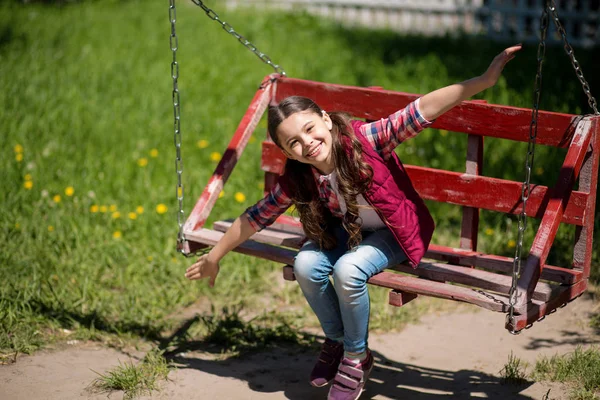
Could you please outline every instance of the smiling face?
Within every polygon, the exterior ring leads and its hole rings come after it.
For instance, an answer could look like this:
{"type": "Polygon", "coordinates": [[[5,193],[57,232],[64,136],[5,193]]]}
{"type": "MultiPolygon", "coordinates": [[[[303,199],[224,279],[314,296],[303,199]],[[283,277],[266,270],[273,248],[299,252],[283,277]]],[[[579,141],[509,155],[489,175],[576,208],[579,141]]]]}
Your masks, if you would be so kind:
{"type": "Polygon", "coordinates": [[[323,173],[328,174],[332,172],[334,168],[332,157],[332,137],[331,132],[332,126],[332,122],[330,118],[326,113],[318,114],[311,110],[307,110],[294,113],[285,118],[277,128],[276,133],[278,140],[284,153],[287,157],[303,163],[311,164],[323,173]]]}

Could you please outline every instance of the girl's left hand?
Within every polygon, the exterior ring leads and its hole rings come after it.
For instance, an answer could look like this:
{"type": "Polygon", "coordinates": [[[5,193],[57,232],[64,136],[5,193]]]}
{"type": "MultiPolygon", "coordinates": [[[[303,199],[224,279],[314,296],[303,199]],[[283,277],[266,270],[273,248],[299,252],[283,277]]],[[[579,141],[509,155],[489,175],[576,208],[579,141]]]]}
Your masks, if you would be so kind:
{"type": "Polygon", "coordinates": [[[485,73],[481,77],[487,82],[490,87],[496,84],[506,64],[515,57],[515,53],[523,47],[519,44],[508,48],[495,57],[485,73]]]}

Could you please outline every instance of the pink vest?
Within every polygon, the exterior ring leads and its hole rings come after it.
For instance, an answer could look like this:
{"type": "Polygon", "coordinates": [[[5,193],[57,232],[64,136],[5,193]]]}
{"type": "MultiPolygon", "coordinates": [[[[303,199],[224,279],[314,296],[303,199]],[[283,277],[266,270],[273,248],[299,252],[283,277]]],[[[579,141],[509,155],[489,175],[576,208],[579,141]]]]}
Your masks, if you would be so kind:
{"type": "Polygon", "coordinates": [[[397,155],[394,152],[387,162],[383,160],[360,131],[360,127],[364,122],[354,120],[350,123],[362,145],[364,161],[373,168],[373,178],[372,183],[364,196],[367,201],[378,210],[382,218],[393,234],[405,253],[412,267],[416,268],[427,250],[435,228],[435,224],[425,204],[414,188],[402,164],[397,155]]]}

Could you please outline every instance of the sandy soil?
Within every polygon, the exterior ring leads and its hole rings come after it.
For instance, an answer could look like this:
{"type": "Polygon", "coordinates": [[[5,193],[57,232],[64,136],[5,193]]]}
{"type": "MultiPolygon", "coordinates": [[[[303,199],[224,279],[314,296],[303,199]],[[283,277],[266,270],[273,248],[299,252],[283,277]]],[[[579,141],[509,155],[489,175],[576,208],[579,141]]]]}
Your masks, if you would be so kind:
{"type": "MultiPolygon", "coordinates": [[[[500,372],[511,353],[533,365],[539,356],[569,353],[579,345],[586,347],[600,343],[600,333],[589,328],[587,320],[597,304],[583,297],[517,336],[512,336],[503,329],[504,315],[474,309],[467,312],[425,316],[419,324],[409,326],[399,333],[371,334],[370,345],[376,358],[376,367],[362,399],[465,399],[470,398],[505,399],[542,399],[550,391],[548,399],[566,399],[569,388],[564,385],[546,382],[526,383],[518,386],[502,383],[500,372]]],[[[314,348],[277,348],[235,359],[223,360],[206,350],[176,354],[174,360],[178,368],[170,373],[168,382],[162,384],[162,390],[142,399],[326,399],[327,388],[317,389],[308,385],[307,377],[315,357],[314,348]]],[[[0,400],[24,399],[122,399],[123,393],[91,393],[87,388],[98,372],[103,373],[122,362],[136,361],[136,355],[126,354],[91,343],[78,343],[59,350],[43,351],[19,358],[17,364],[0,366],[0,400]]]]}

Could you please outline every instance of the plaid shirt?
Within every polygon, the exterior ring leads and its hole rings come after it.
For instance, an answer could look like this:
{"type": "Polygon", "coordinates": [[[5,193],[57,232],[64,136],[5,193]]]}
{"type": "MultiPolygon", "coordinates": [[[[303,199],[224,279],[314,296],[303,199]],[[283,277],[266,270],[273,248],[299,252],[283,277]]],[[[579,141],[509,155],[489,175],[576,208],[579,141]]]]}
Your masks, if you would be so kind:
{"type": "MultiPolygon", "coordinates": [[[[367,124],[363,124],[360,128],[360,133],[366,137],[376,151],[384,160],[388,160],[397,146],[404,141],[415,136],[421,131],[432,124],[421,116],[419,109],[419,98],[403,109],[396,112],[387,118],[367,124]]],[[[276,184],[266,196],[254,205],[246,209],[245,213],[252,227],[257,231],[261,230],[270,225],[294,203],[291,198],[285,194],[280,185],[276,184]]],[[[329,175],[321,175],[319,171],[313,167],[313,174],[318,187],[320,200],[325,202],[334,216],[343,217],[337,196],[331,185],[329,175]]]]}

